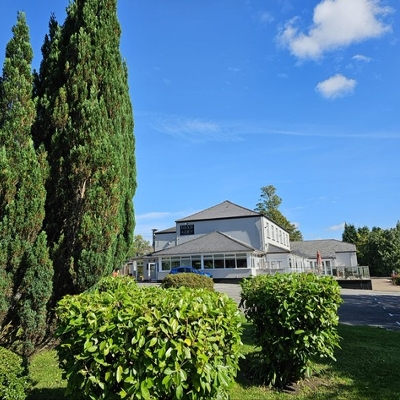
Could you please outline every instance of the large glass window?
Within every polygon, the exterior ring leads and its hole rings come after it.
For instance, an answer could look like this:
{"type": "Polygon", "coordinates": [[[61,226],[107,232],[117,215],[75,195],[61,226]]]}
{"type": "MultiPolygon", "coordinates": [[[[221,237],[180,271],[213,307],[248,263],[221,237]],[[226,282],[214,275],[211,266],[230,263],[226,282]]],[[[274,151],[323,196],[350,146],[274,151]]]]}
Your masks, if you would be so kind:
{"type": "Polygon", "coordinates": [[[214,268],[213,261],[213,256],[211,255],[206,255],[204,256],[203,257],[204,268],[206,269],[212,269],[214,268]]]}
{"type": "Polygon", "coordinates": [[[224,268],[224,256],[222,255],[215,255],[214,258],[214,268],[224,268]]]}
{"type": "Polygon", "coordinates": [[[180,265],[180,257],[172,257],[171,260],[171,269],[174,268],[179,267],[180,265]]]}
{"type": "Polygon", "coordinates": [[[162,261],[162,271],[165,271],[170,270],[170,258],[163,258],[162,261]]]}
{"type": "Polygon", "coordinates": [[[192,264],[191,264],[193,268],[197,269],[201,269],[201,257],[200,255],[196,255],[191,257],[192,261],[192,264]]]}
{"type": "Polygon", "coordinates": [[[235,257],[234,255],[227,255],[225,259],[225,268],[233,268],[233,270],[236,266],[235,257]]]}
{"type": "Polygon", "coordinates": [[[184,266],[191,266],[191,258],[189,257],[182,258],[184,257],[181,258],[181,264],[179,265],[184,266]]]}
{"type": "Polygon", "coordinates": [[[236,267],[239,268],[247,268],[247,259],[246,255],[240,254],[236,254],[236,267]]]}

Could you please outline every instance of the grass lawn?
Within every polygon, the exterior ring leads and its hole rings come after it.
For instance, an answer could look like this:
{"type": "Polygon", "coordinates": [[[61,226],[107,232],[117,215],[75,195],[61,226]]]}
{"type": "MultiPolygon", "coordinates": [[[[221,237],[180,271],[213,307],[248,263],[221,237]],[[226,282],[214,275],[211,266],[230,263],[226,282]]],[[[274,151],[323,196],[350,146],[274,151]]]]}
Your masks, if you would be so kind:
{"type": "MultiPolygon", "coordinates": [[[[400,332],[387,331],[376,328],[339,325],[339,333],[342,338],[341,345],[342,349],[336,352],[337,362],[328,361],[317,364],[318,372],[312,377],[295,385],[292,392],[279,393],[262,386],[258,386],[251,380],[251,368],[249,361],[243,360],[242,367],[231,393],[231,400],[338,400],[400,400],[400,332]]],[[[31,373],[35,386],[27,400],[64,400],[63,393],[66,385],[61,377],[61,373],[58,367],[54,351],[44,351],[34,358],[31,365],[31,373]]],[[[245,324],[245,331],[243,337],[245,354],[251,354],[254,350],[251,339],[251,328],[250,324],[245,324]]]]}

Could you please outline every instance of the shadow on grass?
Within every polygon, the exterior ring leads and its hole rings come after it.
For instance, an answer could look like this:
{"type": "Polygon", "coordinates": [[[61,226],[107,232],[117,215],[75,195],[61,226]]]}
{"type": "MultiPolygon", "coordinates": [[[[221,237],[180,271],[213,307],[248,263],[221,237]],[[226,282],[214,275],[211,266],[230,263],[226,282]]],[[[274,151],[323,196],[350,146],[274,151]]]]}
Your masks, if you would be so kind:
{"type": "Polygon", "coordinates": [[[34,388],[29,394],[26,400],[65,400],[68,398],[64,397],[65,389],[66,388],[51,388],[53,389],[45,388],[40,389],[34,388]]]}
{"type": "MultiPolygon", "coordinates": [[[[310,400],[320,399],[329,400],[339,399],[360,400],[389,400],[400,399],[398,384],[398,361],[400,357],[400,333],[371,327],[340,325],[338,329],[341,339],[341,349],[337,350],[335,356],[337,361],[326,359],[319,360],[316,366],[316,372],[310,377],[288,388],[284,392],[290,392],[293,399],[310,400]]],[[[240,361],[240,369],[236,381],[242,388],[265,387],[263,376],[263,368],[254,349],[250,347],[252,343],[252,332],[251,327],[245,327],[242,340],[248,347],[246,358],[240,361]]]]}
{"type": "MultiPolygon", "coordinates": [[[[348,399],[383,400],[400,399],[398,383],[398,364],[400,357],[400,333],[372,327],[340,325],[338,331],[341,338],[341,349],[336,351],[337,362],[328,362],[324,365],[328,365],[327,374],[334,376],[341,392],[345,391],[348,399]]],[[[327,399],[336,398],[326,396],[327,399]]]]}

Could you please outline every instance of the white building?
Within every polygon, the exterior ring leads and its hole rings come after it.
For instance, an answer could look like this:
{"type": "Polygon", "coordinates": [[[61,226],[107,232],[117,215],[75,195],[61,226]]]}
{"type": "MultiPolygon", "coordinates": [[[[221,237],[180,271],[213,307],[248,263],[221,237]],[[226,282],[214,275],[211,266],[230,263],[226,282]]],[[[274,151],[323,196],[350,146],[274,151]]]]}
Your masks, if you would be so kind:
{"type": "MultiPolygon", "coordinates": [[[[312,254],[310,242],[296,242],[296,251],[291,251],[291,245],[288,232],[261,214],[228,201],[225,201],[210,208],[176,221],[174,227],[153,233],[154,253],[132,262],[130,273],[140,279],[161,280],[170,272],[171,268],[182,266],[191,266],[198,269],[204,269],[211,273],[215,279],[237,279],[266,273],[283,272],[303,272],[312,271],[317,249],[312,254]],[[306,252],[298,243],[306,243],[310,244],[306,252]]],[[[354,245],[346,244],[348,252],[344,251],[340,262],[349,265],[357,265],[354,245]]],[[[324,260],[327,266],[329,260],[334,267],[333,259],[330,252],[324,260]]],[[[333,268],[325,271],[330,276],[333,272],[333,268]]],[[[338,252],[334,261],[339,260],[337,255],[343,252],[338,252]]],[[[319,251],[323,254],[324,248],[319,251]]],[[[343,242],[333,241],[339,244],[343,242]]]]}

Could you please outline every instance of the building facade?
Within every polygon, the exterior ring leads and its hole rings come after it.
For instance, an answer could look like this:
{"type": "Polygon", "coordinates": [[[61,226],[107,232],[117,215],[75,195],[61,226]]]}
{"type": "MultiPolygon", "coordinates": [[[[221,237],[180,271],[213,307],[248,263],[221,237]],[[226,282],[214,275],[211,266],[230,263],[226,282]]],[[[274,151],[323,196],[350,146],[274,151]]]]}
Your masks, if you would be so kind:
{"type": "MultiPolygon", "coordinates": [[[[140,280],[161,280],[169,273],[172,268],[180,266],[189,266],[210,272],[215,279],[238,279],[261,274],[281,272],[300,272],[317,271],[313,264],[317,249],[312,255],[311,241],[305,242],[295,242],[295,252],[291,247],[288,232],[261,214],[228,201],[224,202],[184,218],[175,221],[175,226],[165,230],[153,230],[153,244],[154,252],[143,257],[132,261],[129,267],[129,272],[140,280]],[[301,248],[301,243],[308,243],[307,251],[301,248]]],[[[344,248],[340,263],[357,264],[355,253],[355,246],[349,245],[346,252],[344,248]]],[[[333,267],[341,252],[337,252],[335,258],[331,258],[331,253],[323,260],[325,264],[333,267]]],[[[320,272],[332,275],[334,270],[330,268],[320,272]]]]}

